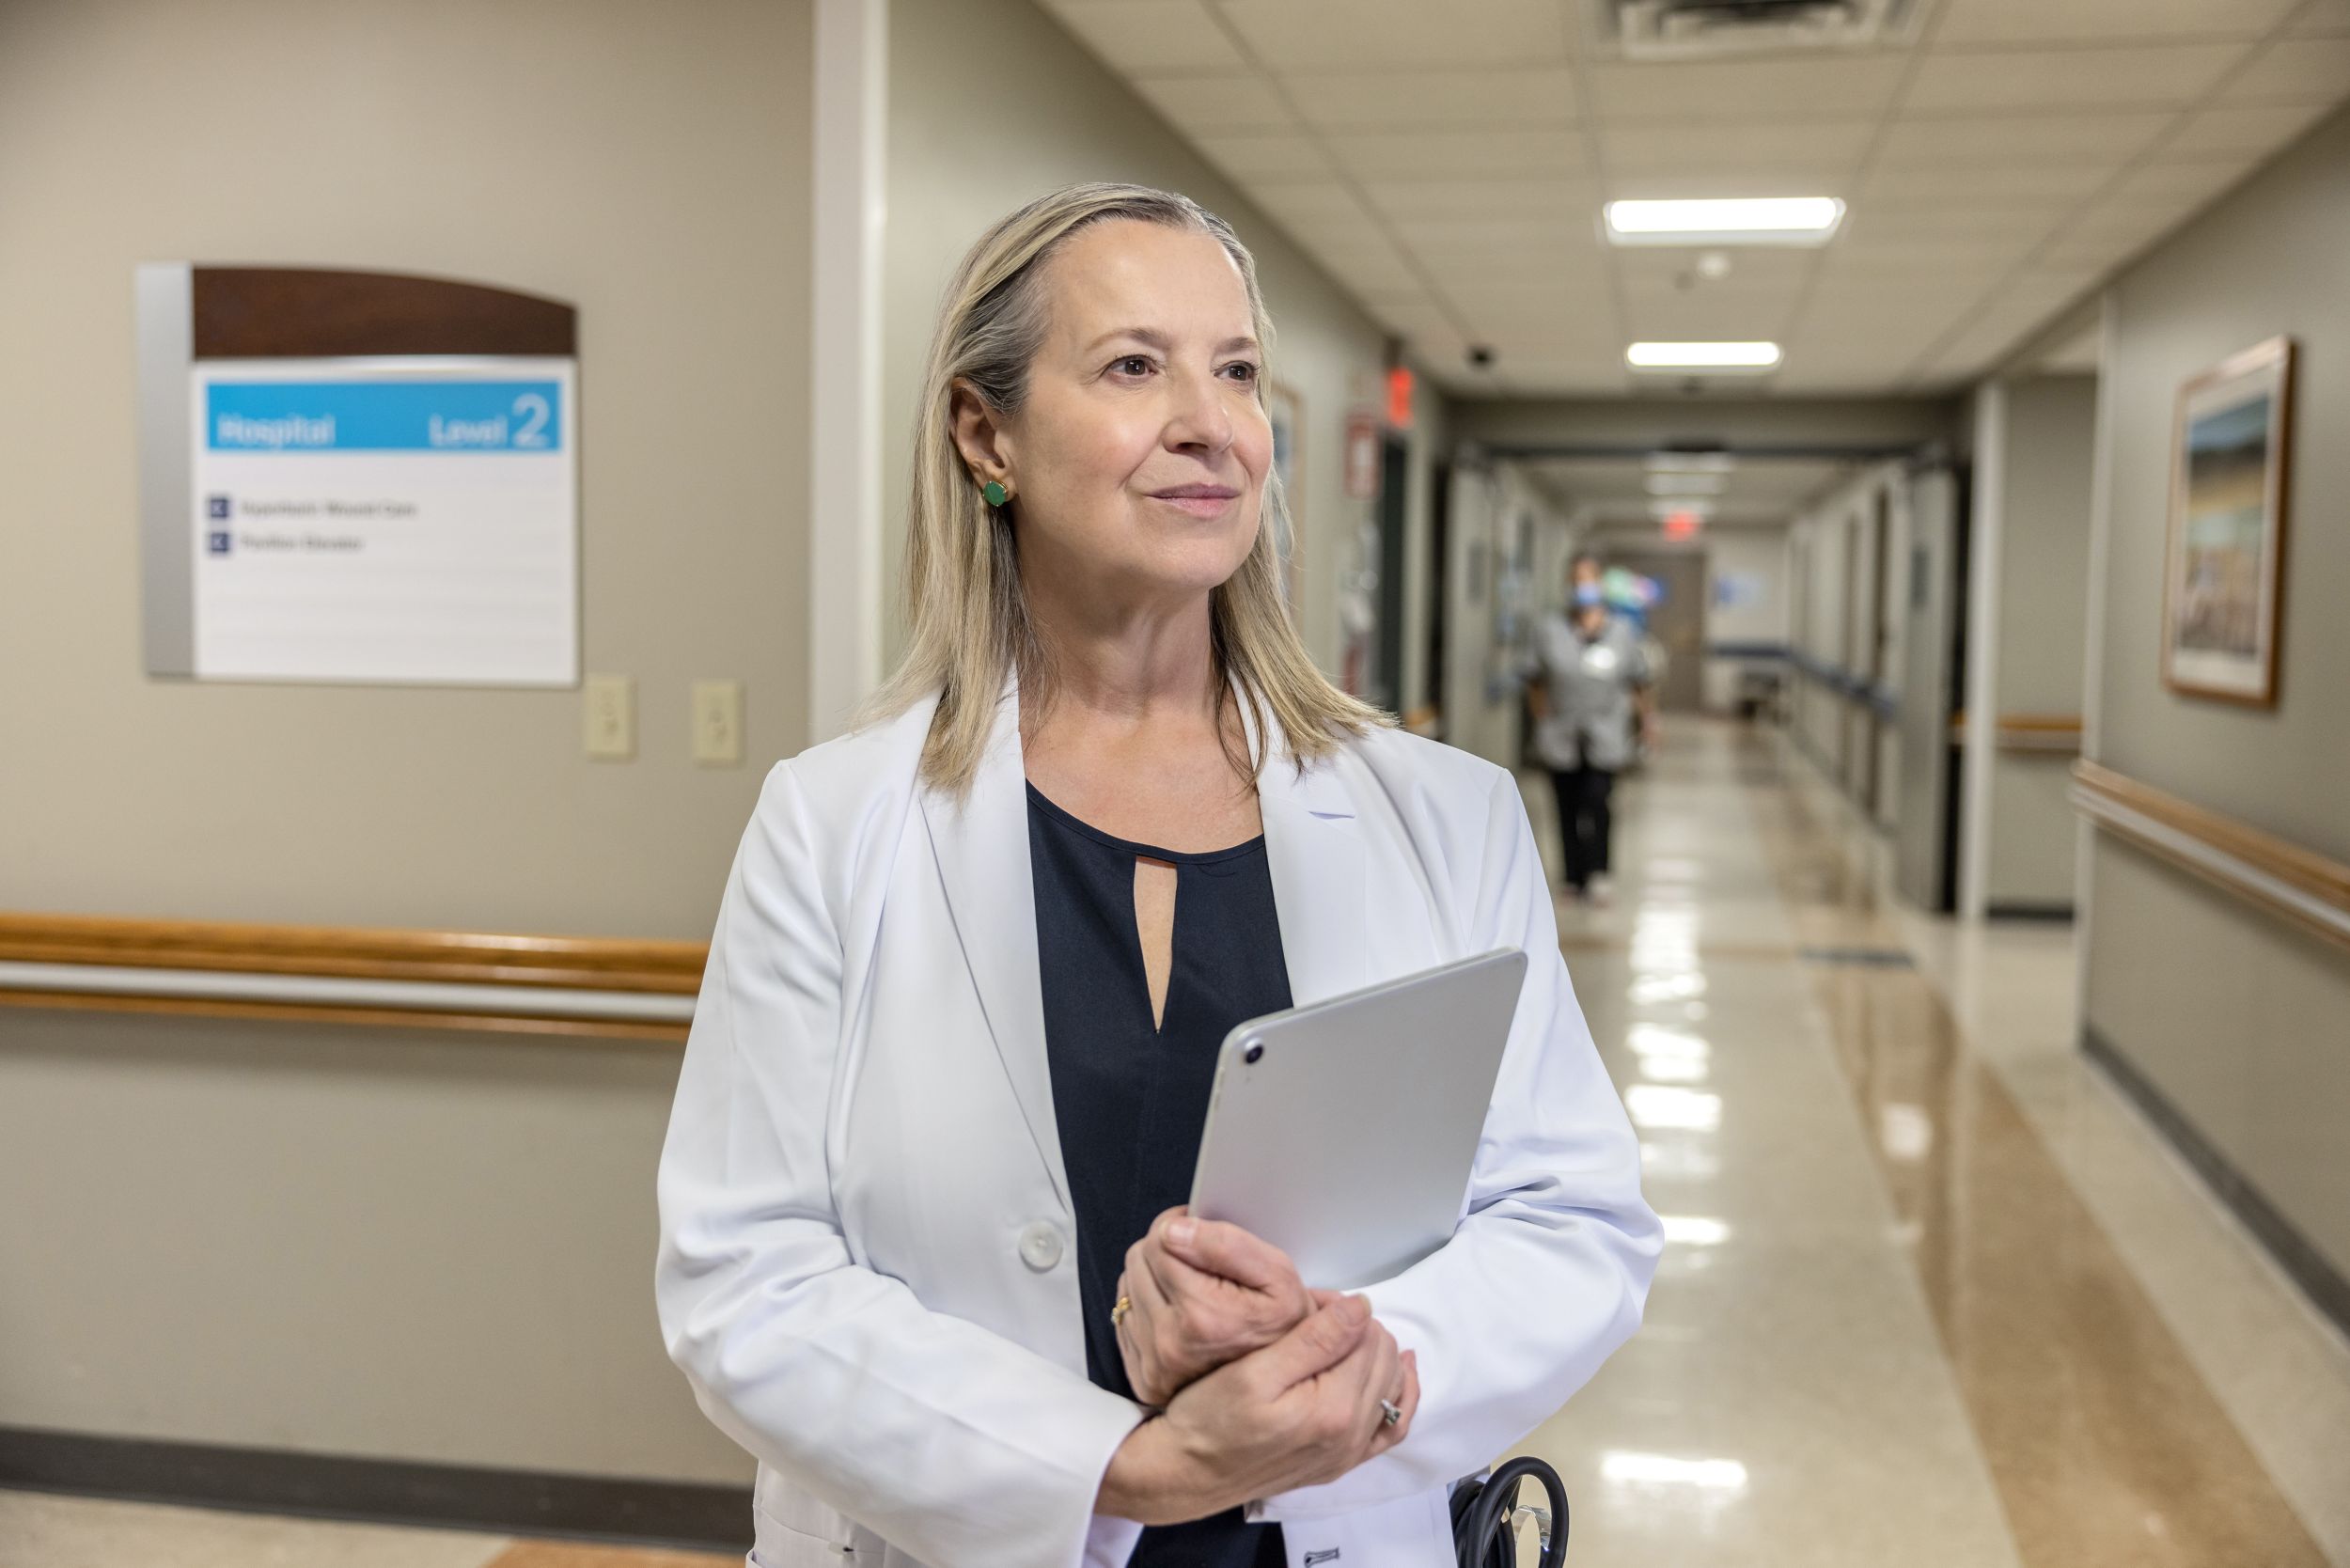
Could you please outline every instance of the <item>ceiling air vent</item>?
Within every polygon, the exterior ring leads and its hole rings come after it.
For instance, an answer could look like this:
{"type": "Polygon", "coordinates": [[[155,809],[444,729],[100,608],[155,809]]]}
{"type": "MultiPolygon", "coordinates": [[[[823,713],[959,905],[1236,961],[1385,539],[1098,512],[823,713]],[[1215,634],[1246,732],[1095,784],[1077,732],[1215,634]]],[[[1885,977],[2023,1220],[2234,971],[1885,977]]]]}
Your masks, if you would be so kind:
{"type": "Polygon", "coordinates": [[[1623,60],[1645,61],[1705,59],[1795,50],[1857,49],[1906,41],[1915,0],[1590,0],[1595,29],[1623,60]]]}

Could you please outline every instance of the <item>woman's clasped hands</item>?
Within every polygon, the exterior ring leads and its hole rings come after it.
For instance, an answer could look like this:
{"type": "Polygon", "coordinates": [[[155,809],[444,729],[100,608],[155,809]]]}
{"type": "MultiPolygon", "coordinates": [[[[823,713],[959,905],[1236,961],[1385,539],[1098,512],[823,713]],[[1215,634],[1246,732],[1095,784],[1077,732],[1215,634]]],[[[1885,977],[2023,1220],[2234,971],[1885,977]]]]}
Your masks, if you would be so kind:
{"type": "Polygon", "coordinates": [[[1192,1219],[1180,1208],[1164,1213],[1127,1255],[1117,1336],[1136,1399],[1164,1412],[1136,1428],[1114,1456],[1101,1488],[1097,1511],[1151,1525],[1198,1519],[1281,1491],[1332,1481],[1400,1442],[1409,1431],[1420,1397],[1416,1356],[1401,1350],[1363,1297],[1306,1289],[1286,1253],[1235,1225],[1192,1219]],[[1402,1411],[1399,1420],[1386,1419],[1388,1404],[1402,1411]]]}

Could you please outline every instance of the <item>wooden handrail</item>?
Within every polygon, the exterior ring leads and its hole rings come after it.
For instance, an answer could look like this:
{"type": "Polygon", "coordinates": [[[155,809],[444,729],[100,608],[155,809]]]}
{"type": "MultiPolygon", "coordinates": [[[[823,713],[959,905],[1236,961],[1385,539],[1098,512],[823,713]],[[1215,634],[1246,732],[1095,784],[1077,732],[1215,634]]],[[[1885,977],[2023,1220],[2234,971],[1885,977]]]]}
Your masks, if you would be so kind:
{"type": "Polygon", "coordinates": [[[0,961],[73,964],[511,985],[592,986],[596,989],[692,995],[706,959],[706,943],[375,928],[339,928],[12,913],[0,915],[0,961]]]}
{"type": "Polygon", "coordinates": [[[473,1028],[537,1034],[682,1040],[687,1011],[668,1000],[697,993],[708,945],[696,942],[399,929],[346,928],[9,913],[0,915],[0,1005],[473,1028]]]}
{"type": "MultiPolygon", "coordinates": [[[[2077,753],[2082,743],[2084,723],[2078,714],[2018,713],[1997,715],[1994,745],[2001,752],[2064,755],[2077,753]]],[[[1964,745],[1967,734],[1967,714],[1963,709],[1952,715],[1950,732],[1952,744],[1964,745]]]]}
{"type": "Polygon", "coordinates": [[[2096,826],[2201,877],[2339,946],[2350,949],[2350,866],[2218,812],[2199,806],[2095,762],[2084,759],[2074,765],[2074,802],[2096,826]]]}

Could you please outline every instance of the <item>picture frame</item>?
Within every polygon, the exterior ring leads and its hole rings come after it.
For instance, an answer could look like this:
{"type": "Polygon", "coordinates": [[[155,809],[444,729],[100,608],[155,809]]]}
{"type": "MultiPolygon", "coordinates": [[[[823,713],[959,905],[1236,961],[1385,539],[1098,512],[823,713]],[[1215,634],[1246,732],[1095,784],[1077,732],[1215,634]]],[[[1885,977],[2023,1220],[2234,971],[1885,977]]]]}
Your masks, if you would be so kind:
{"type": "Polygon", "coordinates": [[[2272,708],[2277,700],[2291,454],[2294,342],[2280,335],[2232,355],[2182,383],[2176,398],[2164,567],[2161,669],[2165,686],[2180,695],[2272,708]]]}
{"type": "Polygon", "coordinates": [[[1303,523],[1301,437],[1304,422],[1304,401],[1294,388],[1278,381],[1267,383],[1266,407],[1273,436],[1273,467],[1279,479],[1284,501],[1276,542],[1283,567],[1284,591],[1293,619],[1299,614],[1298,578],[1303,523]]]}

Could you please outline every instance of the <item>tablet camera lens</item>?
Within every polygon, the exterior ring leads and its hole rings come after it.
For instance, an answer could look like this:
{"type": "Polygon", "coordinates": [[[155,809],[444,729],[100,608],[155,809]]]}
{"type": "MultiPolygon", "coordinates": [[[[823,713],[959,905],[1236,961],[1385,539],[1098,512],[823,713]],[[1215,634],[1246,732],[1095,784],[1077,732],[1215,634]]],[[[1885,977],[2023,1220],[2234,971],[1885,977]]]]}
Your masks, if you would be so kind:
{"type": "Polygon", "coordinates": [[[1261,1043],[1252,1043],[1245,1054],[1245,1060],[1248,1063],[1252,1064],[1260,1060],[1264,1054],[1264,1046],[1261,1043]]]}

